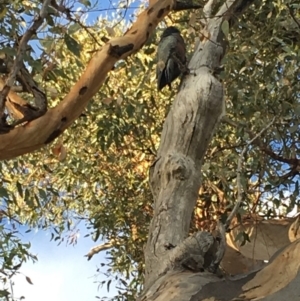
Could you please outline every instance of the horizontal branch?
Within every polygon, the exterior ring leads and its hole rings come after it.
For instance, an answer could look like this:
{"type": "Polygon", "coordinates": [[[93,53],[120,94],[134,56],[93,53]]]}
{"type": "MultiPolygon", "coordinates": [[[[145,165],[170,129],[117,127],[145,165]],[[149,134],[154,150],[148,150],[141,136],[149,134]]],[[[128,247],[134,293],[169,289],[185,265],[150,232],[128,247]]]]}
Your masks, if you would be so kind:
{"type": "Polygon", "coordinates": [[[9,159],[38,149],[51,142],[56,138],[78,118],[92,97],[98,92],[106,78],[107,73],[112,70],[116,62],[129,56],[141,49],[155,29],[159,22],[173,9],[176,4],[175,0],[161,0],[156,2],[141,13],[130,29],[121,37],[117,37],[112,39],[108,42],[93,56],[84,72],[80,78],[61,102],[54,108],[47,111],[45,115],[24,125],[17,127],[5,134],[0,135],[0,160],[9,159]]]}

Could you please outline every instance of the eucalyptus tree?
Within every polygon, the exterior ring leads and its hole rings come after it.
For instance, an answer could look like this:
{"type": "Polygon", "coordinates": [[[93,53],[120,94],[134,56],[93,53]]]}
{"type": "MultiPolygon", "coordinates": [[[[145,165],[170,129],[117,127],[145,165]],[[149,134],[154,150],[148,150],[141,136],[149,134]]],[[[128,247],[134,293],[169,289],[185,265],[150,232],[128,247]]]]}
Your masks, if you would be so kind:
{"type": "MultiPolygon", "coordinates": [[[[70,244],[74,242],[73,234],[79,221],[86,224],[92,238],[105,240],[105,245],[98,245],[87,253],[87,259],[106,249],[110,256],[111,278],[116,276],[123,288],[115,298],[130,300],[139,296],[143,300],[175,298],[174,293],[181,300],[199,299],[230,300],[239,296],[248,299],[262,297],[266,300],[284,300],[286,294],[297,296],[298,219],[282,219],[299,203],[299,145],[298,141],[299,97],[299,4],[295,1],[234,1],[185,3],[166,0],[149,2],[147,8],[141,3],[135,20],[129,16],[124,21],[124,12],[133,5],[129,2],[120,2],[112,19],[100,14],[98,3],[42,1],[5,3],[1,9],[0,96],[1,130],[0,139],[1,181],[2,280],[7,283],[25,260],[37,258],[29,252],[30,244],[22,243],[15,232],[7,227],[7,221],[50,230],[55,241],[69,237],[70,244]],[[182,78],[176,90],[156,92],[155,63],[156,46],[164,26],[174,25],[179,28],[187,46],[190,73],[182,78]],[[240,280],[230,282],[230,289],[218,267],[219,263],[227,275],[251,271],[253,262],[262,269],[265,261],[287,244],[281,255],[292,254],[287,260],[274,259],[269,266],[240,280]],[[100,17],[92,24],[86,16],[98,13],[100,17]],[[293,271],[283,280],[278,272],[293,271]],[[223,252],[227,240],[225,258],[223,252]],[[225,236],[224,230],[231,231],[225,236]]],[[[7,286],[3,286],[2,297],[9,298],[7,286]]]]}

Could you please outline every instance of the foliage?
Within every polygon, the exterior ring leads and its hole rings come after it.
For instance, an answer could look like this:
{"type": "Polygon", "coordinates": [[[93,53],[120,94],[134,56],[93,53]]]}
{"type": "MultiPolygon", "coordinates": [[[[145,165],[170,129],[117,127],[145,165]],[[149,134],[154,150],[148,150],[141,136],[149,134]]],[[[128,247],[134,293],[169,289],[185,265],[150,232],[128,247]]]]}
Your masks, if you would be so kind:
{"type": "MultiPolygon", "coordinates": [[[[93,240],[116,240],[115,247],[109,250],[109,279],[105,284],[108,288],[115,275],[122,288],[116,297],[120,300],[133,300],[143,281],[143,247],[146,241],[152,210],[151,194],[148,184],[148,169],[155,156],[164,119],[169,109],[177,89],[175,84],[173,91],[164,90],[161,94],[157,94],[155,79],[155,52],[160,32],[159,28],[156,33],[139,53],[127,60],[119,62],[109,76],[103,87],[90,103],[81,117],[53,144],[39,152],[9,161],[0,163],[1,177],[1,208],[6,216],[32,227],[39,227],[52,232],[52,239],[58,241],[74,232],[79,221],[85,224],[93,240]]],[[[264,0],[249,9],[240,22],[227,35],[229,46],[224,61],[225,71],[220,75],[226,89],[227,117],[216,134],[208,150],[203,168],[203,181],[192,227],[205,228],[218,216],[225,214],[235,201],[237,193],[236,177],[237,163],[244,146],[275,117],[275,124],[250,146],[244,159],[242,179],[244,201],[240,216],[253,212],[262,212],[268,217],[278,216],[278,207],[287,206],[280,214],[287,214],[299,201],[299,118],[300,114],[299,91],[299,66],[300,62],[299,35],[300,5],[295,1],[274,1],[264,0]],[[288,192],[290,202],[283,205],[288,192]],[[267,197],[272,202],[266,203],[267,197]]],[[[75,82],[92,55],[110,36],[122,34],[128,24],[124,21],[121,8],[109,17],[100,17],[91,25],[84,12],[95,13],[100,7],[87,1],[71,2],[67,10],[59,11],[54,9],[43,29],[36,36],[26,57],[26,63],[37,81],[50,97],[50,106],[55,106],[75,82]]],[[[40,8],[41,1],[16,1],[6,3],[0,10],[0,50],[13,58],[17,41],[26,29],[25,25],[40,8]]],[[[206,31],[201,29],[200,11],[176,13],[166,20],[168,25],[173,23],[181,29],[191,54],[198,39],[203,39],[206,31]]],[[[11,245],[2,250],[3,266],[13,274],[16,265],[31,257],[28,251],[29,245],[21,243],[14,232],[5,230],[2,219],[3,244],[9,240],[11,245]],[[17,263],[11,261],[12,256],[17,256],[17,263]]]]}
{"type": "Polygon", "coordinates": [[[258,133],[275,117],[275,124],[263,136],[252,143],[244,160],[244,169],[242,182],[244,191],[244,209],[249,212],[264,212],[268,218],[278,216],[278,208],[282,205],[287,207],[280,213],[285,215],[299,203],[298,173],[297,169],[299,156],[298,130],[299,118],[299,92],[297,88],[300,79],[298,70],[299,62],[299,45],[297,44],[299,24],[295,23],[294,15],[299,8],[299,4],[264,1],[249,10],[236,28],[229,36],[229,50],[223,63],[226,67],[226,71],[223,75],[224,84],[226,88],[227,118],[219,130],[208,151],[204,171],[205,178],[203,192],[205,206],[212,203],[220,210],[233,203],[237,195],[236,174],[238,157],[246,143],[258,133]],[[271,200],[271,204],[266,204],[265,199],[271,200]],[[291,201],[283,204],[287,197],[291,201]]]}
{"type": "MultiPolygon", "coordinates": [[[[18,274],[22,264],[30,259],[33,261],[37,261],[37,257],[29,252],[30,247],[30,243],[25,243],[20,240],[18,233],[18,228],[13,221],[12,229],[4,225],[6,218],[2,211],[0,230],[0,266],[1,264],[0,273],[0,279],[2,286],[0,289],[0,298],[6,298],[11,297],[11,293],[10,293],[8,288],[13,285],[12,279],[14,275],[18,274]]],[[[25,276],[27,281],[31,284],[31,279],[27,276],[25,276]]]]}

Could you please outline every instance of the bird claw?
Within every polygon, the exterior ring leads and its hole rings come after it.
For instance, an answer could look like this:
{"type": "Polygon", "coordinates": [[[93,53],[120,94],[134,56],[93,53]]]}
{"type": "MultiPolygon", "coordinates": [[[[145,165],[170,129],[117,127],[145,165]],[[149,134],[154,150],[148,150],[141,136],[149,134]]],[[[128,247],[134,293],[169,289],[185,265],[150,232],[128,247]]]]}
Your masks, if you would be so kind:
{"type": "Polygon", "coordinates": [[[183,75],[187,75],[191,74],[191,71],[185,64],[182,69],[180,69],[183,74],[183,75]]]}

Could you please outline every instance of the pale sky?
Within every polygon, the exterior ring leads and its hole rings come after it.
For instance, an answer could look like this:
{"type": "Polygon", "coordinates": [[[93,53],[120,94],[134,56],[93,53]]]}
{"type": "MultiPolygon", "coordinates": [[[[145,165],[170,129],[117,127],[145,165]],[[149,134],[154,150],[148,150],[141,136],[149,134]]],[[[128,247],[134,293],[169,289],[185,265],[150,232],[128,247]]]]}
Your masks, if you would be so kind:
{"type": "Polygon", "coordinates": [[[38,261],[34,264],[30,262],[23,265],[20,270],[23,273],[13,278],[15,283],[14,288],[14,297],[19,297],[24,296],[25,300],[34,301],[67,301],[65,300],[79,301],[100,300],[95,298],[96,296],[101,297],[107,296],[111,298],[114,294],[114,289],[112,284],[110,293],[107,292],[106,287],[98,290],[98,281],[105,280],[105,276],[97,274],[96,270],[100,263],[105,261],[105,251],[96,255],[89,261],[83,256],[89,251],[91,247],[97,245],[88,238],[80,237],[77,245],[71,246],[64,243],[58,246],[56,242],[50,242],[50,235],[43,231],[39,231],[36,233],[31,233],[24,235],[24,241],[30,241],[32,245],[31,252],[38,256],[38,261]],[[26,281],[25,276],[29,276],[34,285],[31,285],[26,281]],[[98,275],[97,279],[94,275],[98,275]]]}

